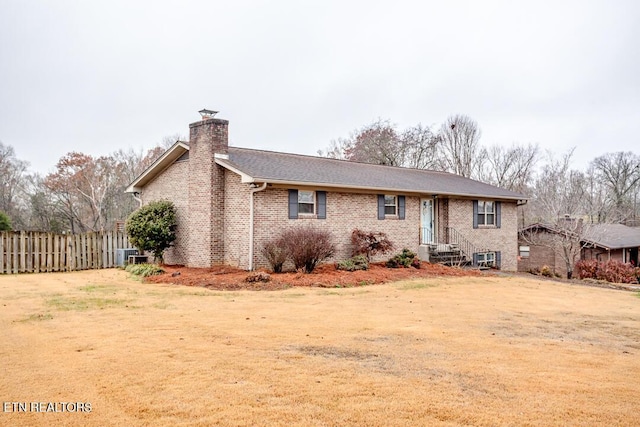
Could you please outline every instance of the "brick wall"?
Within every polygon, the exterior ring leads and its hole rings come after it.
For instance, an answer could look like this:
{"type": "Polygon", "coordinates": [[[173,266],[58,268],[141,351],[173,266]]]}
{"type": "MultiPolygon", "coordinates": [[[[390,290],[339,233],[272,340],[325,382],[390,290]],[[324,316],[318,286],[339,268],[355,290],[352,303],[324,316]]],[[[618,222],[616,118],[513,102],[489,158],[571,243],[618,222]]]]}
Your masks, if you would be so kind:
{"type": "Polygon", "coordinates": [[[517,271],[517,203],[501,202],[501,227],[497,228],[493,226],[473,228],[473,200],[449,199],[448,206],[448,210],[449,226],[454,228],[475,246],[479,249],[485,249],[501,252],[501,269],[508,271],[517,271]]]}
{"type": "Polygon", "coordinates": [[[189,169],[188,184],[185,189],[188,193],[189,203],[189,217],[188,224],[189,244],[187,248],[187,262],[190,267],[207,267],[224,262],[224,210],[225,206],[224,185],[225,170],[214,162],[214,153],[228,153],[228,121],[211,118],[190,124],[190,140],[189,169]]]}
{"type": "Polygon", "coordinates": [[[164,255],[164,262],[168,264],[187,264],[187,255],[186,251],[188,239],[188,220],[189,208],[188,194],[185,190],[185,183],[187,182],[189,170],[189,160],[175,162],[153,180],[145,186],[140,196],[144,204],[154,201],[163,199],[172,201],[176,207],[177,219],[176,240],[173,247],[169,248],[164,255]]]}
{"type": "MultiPolygon", "coordinates": [[[[288,188],[268,187],[266,191],[255,193],[255,247],[254,258],[256,267],[269,267],[259,250],[265,242],[276,237],[286,228],[309,224],[331,232],[337,247],[335,261],[351,257],[350,237],[353,229],[358,228],[367,231],[381,231],[386,233],[398,252],[405,247],[417,252],[419,244],[419,197],[406,196],[406,216],[404,220],[392,219],[378,220],[377,195],[327,191],[327,219],[319,219],[300,215],[299,219],[288,219],[288,188]]],[[[321,190],[316,188],[290,187],[299,190],[321,190]]],[[[377,260],[388,259],[392,254],[379,256],[377,260]]]]}
{"type": "Polygon", "coordinates": [[[549,233],[544,232],[536,234],[534,243],[526,240],[520,239],[518,244],[524,246],[529,246],[530,250],[529,257],[521,257],[518,261],[517,267],[520,272],[528,272],[535,269],[540,269],[544,266],[549,266],[553,273],[557,274],[563,277],[567,277],[567,271],[566,264],[560,253],[562,249],[559,244],[555,250],[553,247],[555,243],[552,237],[549,233]]]}
{"type": "Polygon", "coordinates": [[[245,269],[249,269],[249,231],[250,191],[248,185],[241,183],[240,176],[230,171],[225,171],[225,209],[224,216],[225,232],[224,247],[224,262],[229,265],[245,269]]]}

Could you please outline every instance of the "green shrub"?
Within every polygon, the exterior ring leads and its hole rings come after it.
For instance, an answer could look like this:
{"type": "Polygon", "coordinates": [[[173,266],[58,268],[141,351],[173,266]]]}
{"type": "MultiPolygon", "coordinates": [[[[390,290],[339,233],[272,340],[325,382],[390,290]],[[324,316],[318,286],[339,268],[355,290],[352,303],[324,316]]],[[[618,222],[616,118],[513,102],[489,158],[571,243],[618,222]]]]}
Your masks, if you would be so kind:
{"type": "Polygon", "coordinates": [[[404,268],[408,268],[412,266],[416,268],[420,268],[420,262],[415,253],[408,249],[404,248],[401,253],[396,255],[390,259],[386,263],[387,268],[398,268],[402,267],[404,268]]]}
{"type": "Polygon", "coordinates": [[[164,273],[164,270],[157,265],[153,264],[130,264],[125,267],[125,271],[137,276],[146,277],[154,275],[158,275],[164,273]]]}
{"type": "Polygon", "coordinates": [[[131,244],[137,248],[141,254],[145,251],[151,251],[155,259],[162,262],[164,251],[171,246],[176,237],[175,231],[177,224],[175,207],[172,202],[165,200],[161,200],[152,202],[140,208],[131,214],[126,222],[126,231],[129,237],[131,244]]]}
{"type": "Polygon", "coordinates": [[[12,227],[11,222],[9,216],[5,213],[1,211],[0,212],[0,231],[11,231],[12,227]]]}
{"type": "Polygon", "coordinates": [[[337,270],[351,271],[362,270],[369,270],[369,262],[364,255],[357,255],[349,259],[345,260],[339,262],[335,264],[337,270]]]}

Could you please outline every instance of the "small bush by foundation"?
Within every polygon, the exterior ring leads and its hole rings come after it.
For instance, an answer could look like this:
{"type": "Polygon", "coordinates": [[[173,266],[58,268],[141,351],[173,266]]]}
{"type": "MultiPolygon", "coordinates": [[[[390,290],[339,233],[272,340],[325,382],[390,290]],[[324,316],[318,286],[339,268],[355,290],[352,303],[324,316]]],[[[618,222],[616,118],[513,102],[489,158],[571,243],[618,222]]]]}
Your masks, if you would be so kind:
{"type": "Polygon", "coordinates": [[[387,268],[407,268],[411,267],[420,268],[420,260],[417,258],[416,254],[408,249],[404,248],[401,253],[396,255],[390,259],[386,263],[387,268]]]}
{"type": "Polygon", "coordinates": [[[357,255],[349,259],[341,261],[336,263],[336,269],[345,271],[368,270],[369,268],[369,262],[364,255],[357,255]]]}
{"type": "Polygon", "coordinates": [[[130,264],[125,267],[125,271],[137,276],[146,277],[154,275],[158,275],[164,273],[164,270],[158,266],[154,264],[130,264]]]}
{"type": "Polygon", "coordinates": [[[274,273],[281,273],[283,265],[287,259],[287,251],[284,240],[282,238],[278,238],[267,242],[263,245],[261,252],[265,257],[271,268],[274,273]]]}

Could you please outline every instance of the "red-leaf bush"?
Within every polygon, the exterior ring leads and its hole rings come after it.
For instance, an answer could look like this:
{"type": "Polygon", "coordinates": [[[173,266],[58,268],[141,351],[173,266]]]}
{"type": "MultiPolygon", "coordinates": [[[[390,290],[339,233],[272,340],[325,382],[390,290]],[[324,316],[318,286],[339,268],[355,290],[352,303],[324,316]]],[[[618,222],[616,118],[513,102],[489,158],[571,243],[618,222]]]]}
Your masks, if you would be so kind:
{"type": "Polygon", "coordinates": [[[599,262],[593,258],[589,260],[580,260],[576,262],[575,267],[575,271],[580,279],[590,278],[592,279],[596,279],[599,266],[599,262]]]}
{"type": "Polygon", "coordinates": [[[575,269],[581,279],[589,278],[599,280],[615,283],[634,283],[638,281],[640,277],[640,268],[636,267],[629,263],[625,263],[615,260],[611,260],[604,262],[600,262],[596,260],[581,260],[576,263],[575,269]]]}
{"type": "Polygon", "coordinates": [[[387,236],[385,232],[366,232],[358,229],[354,229],[351,236],[352,252],[352,256],[363,255],[370,261],[371,257],[379,253],[383,254],[392,250],[394,246],[387,236]]]}

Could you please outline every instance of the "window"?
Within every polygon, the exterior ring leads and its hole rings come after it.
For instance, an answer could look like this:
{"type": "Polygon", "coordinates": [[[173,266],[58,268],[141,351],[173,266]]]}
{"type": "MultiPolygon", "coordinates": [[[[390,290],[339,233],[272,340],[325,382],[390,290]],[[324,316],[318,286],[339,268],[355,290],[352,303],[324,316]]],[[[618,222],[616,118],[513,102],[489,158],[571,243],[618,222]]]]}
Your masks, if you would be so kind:
{"type": "Polygon", "coordinates": [[[519,246],[519,253],[520,257],[524,258],[528,258],[530,254],[530,246],[519,246]]]}
{"type": "Polygon", "coordinates": [[[298,191],[298,214],[314,214],[315,212],[314,205],[315,207],[314,198],[314,191],[298,191]]]}
{"type": "Polygon", "coordinates": [[[495,253],[493,252],[487,252],[485,253],[478,253],[477,256],[477,262],[479,266],[494,266],[495,264],[495,253]]]}
{"type": "Polygon", "coordinates": [[[478,201],[478,208],[477,219],[478,225],[495,225],[495,206],[494,202],[490,201],[478,201]]]}
{"type": "Polygon", "coordinates": [[[396,215],[397,211],[396,196],[390,195],[386,195],[384,196],[385,204],[385,215],[396,215]]]}
{"type": "Polygon", "coordinates": [[[501,202],[497,201],[493,201],[473,200],[473,228],[488,227],[501,228],[501,202]]]}
{"type": "Polygon", "coordinates": [[[378,220],[391,219],[405,220],[406,204],[406,198],[402,195],[390,195],[378,194],[378,220]]]}
{"type": "Polygon", "coordinates": [[[327,192],[323,191],[317,191],[290,189],[289,192],[289,219],[298,219],[300,214],[304,218],[326,219],[327,192]]]}

